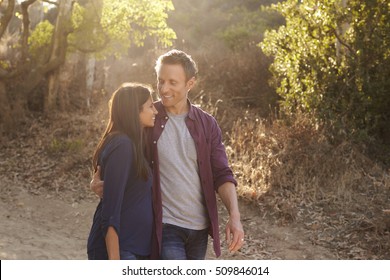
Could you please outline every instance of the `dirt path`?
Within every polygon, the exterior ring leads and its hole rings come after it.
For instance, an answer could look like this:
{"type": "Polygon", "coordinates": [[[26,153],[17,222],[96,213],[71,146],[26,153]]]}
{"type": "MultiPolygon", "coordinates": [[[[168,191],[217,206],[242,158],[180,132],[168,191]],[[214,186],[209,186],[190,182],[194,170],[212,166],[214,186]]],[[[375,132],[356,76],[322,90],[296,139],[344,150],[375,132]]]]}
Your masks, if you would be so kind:
{"type": "MultiPolygon", "coordinates": [[[[245,244],[241,250],[235,254],[231,254],[224,248],[221,259],[264,259],[293,260],[314,259],[318,260],[325,259],[337,259],[336,255],[323,247],[313,245],[306,231],[293,224],[286,226],[280,226],[270,221],[263,217],[263,213],[251,203],[240,200],[240,210],[243,224],[245,231],[245,244]]],[[[227,219],[226,212],[221,205],[220,210],[221,232],[223,232],[226,219],[227,219]]],[[[209,258],[213,258],[211,254],[209,258]]]]}
{"type": "MultiPolygon", "coordinates": [[[[3,177],[0,181],[1,190],[0,195],[0,259],[86,259],[86,240],[97,200],[92,196],[76,202],[72,202],[74,193],[44,194],[35,195],[27,191],[16,181],[9,181],[3,177]]],[[[263,219],[261,213],[252,205],[240,200],[240,207],[246,234],[246,242],[240,253],[230,254],[224,245],[221,259],[334,259],[337,257],[325,248],[312,245],[304,231],[291,225],[285,227],[272,224],[268,221],[263,219]]],[[[225,224],[226,218],[226,213],[225,209],[220,209],[221,226],[225,224]]],[[[209,250],[206,259],[214,259],[213,253],[209,250]]]]}
{"type": "Polygon", "coordinates": [[[85,259],[86,238],[95,203],[86,200],[81,203],[71,203],[69,199],[48,195],[35,195],[28,193],[22,188],[15,187],[13,194],[2,194],[0,202],[0,211],[1,215],[0,228],[0,259],[85,259]]]}

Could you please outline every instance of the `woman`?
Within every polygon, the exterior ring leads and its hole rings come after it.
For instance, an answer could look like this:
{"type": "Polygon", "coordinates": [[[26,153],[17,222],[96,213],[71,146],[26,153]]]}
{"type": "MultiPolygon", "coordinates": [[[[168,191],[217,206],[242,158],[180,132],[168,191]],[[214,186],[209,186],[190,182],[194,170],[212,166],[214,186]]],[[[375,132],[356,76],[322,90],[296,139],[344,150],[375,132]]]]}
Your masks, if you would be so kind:
{"type": "Polygon", "coordinates": [[[139,84],[126,83],[120,86],[113,94],[109,104],[109,119],[107,127],[93,155],[93,167],[96,172],[99,165],[104,183],[103,197],[100,201],[95,212],[87,246],[89,259],[146,259],[150,255],[153,219],[152,206],[152,174],[145,157],[144,128],[154,126],[155,116],[157,112],[153,104],[150,87],[139,84]]]}

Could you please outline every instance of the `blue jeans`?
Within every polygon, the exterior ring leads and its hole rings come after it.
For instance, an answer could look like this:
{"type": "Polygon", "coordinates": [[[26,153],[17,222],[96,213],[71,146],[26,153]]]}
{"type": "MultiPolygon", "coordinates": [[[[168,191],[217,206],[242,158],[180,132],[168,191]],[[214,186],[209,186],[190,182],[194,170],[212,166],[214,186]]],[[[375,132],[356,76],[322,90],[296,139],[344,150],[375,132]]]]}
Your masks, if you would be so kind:
{"type": "Polygon", "coordinates": [[[123,260],[145,260],[149,259],[149,256],[143,256],[137,255],[129,251],[123,250],[121,250],[120,253],[120,259],[123,260]]]}
{"type": "Polygon", "coordinates": [[[163,224],[162,235],[162,245],[161,258],[164,260],[203,260],[205,257],[207,249],[208,237],[208,229],[200,230],[196,230],[188,229],[173,225],[169,224],[163,224]]]}

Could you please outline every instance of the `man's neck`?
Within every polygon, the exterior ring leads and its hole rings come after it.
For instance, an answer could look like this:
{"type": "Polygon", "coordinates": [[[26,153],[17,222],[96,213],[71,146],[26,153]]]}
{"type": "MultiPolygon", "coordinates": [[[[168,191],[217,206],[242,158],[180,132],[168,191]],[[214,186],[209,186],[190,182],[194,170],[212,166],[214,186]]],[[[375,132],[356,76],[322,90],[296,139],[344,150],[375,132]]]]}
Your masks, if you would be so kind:
{"type": "Polygon", "coordinates": [[[189,105],[186,99],[185,103],[181,104],[176,104],[175,106],[169,107],[165,107],[165,110],[170,113],[174,115],[181,115],[189,112],[189,105]]]}

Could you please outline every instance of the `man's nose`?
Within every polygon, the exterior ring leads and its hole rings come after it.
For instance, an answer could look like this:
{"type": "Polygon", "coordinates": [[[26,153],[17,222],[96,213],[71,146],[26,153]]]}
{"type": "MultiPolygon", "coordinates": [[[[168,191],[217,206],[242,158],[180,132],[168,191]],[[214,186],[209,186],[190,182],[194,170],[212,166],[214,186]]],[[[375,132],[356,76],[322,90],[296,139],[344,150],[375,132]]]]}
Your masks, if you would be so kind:
{"type": "Polygon", "coordinates": [[[160,87],[160,92],[164,93],[165,92],[166,92],[168,87],[167,86],[166,84],[161,84],[160,87]]]}

